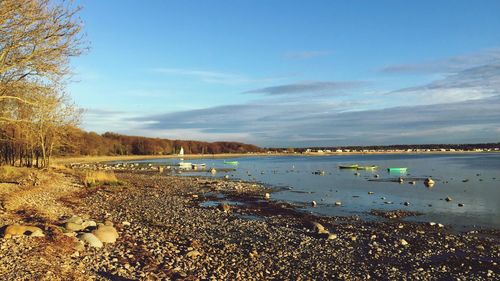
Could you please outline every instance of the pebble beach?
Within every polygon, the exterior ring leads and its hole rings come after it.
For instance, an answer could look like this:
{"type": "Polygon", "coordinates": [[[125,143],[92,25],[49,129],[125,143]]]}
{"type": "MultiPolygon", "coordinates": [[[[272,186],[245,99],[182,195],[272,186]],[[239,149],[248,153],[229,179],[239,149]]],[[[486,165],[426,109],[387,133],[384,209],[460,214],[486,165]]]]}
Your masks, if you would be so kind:
{"type": "Polygon", "coordinates": [[[30,210],[50,205],[58,205],[50,211],[53,216],[35,212],[2,209],[0,219],[3,225],[21,222],[43,228],[44,237],[17,236],[0,241],[0,274],[3,280],[132,280],[391,280],[496,280],[499,275],[500,250],[498,229],[458,232],[446,226],[430,223],[414,223],[400,220],[408,214],[396,212],[379,221],[364,221],[357,217],[316,216],[299,210],[292,204],[273,200],[271,189],[254,183],[199,177],[177,177],[151,172],[123,171],[115,173],[122,184],[114,186],[82,187],[69,175],[61,176],[59,186],[70,185],[59,197],[48,198],[26,197],[27,204],[32,204],[30,210]],[[104,247],[93,247],[87,244],[75,248],[75,237],[61,229],[65,219],[76,216],[99,222],[110,222],[119,233],[115,243],[104,243],[104,247]]]}

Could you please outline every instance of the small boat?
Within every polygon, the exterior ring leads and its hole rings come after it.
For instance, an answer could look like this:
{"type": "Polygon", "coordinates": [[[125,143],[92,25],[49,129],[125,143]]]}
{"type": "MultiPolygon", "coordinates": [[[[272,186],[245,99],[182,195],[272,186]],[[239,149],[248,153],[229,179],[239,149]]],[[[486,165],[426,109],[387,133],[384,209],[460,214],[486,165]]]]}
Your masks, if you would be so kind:
{"type": "Polygon", "coordinates": [[[192,163],[188,162],[180,162],[179,164],[179,168],[182,169],[192,169],[192,163]]]}
{"type": "Polygon", "coordinates": [[[239,164],[238,161],[224,161],[224,164],[233,165],[238,165],[239,164]]]}
{"type": "Polygon", "coordinates": [[[357,164],[354,164],[350,165],[339,165],[339,169],[356,169],[360,166],[357,164]]]}
{"type": "Polygon", "coordinates": [[[370,166],[359,166],[358,165],[357,170],[373,170],[378,168],[378,166],[374,165],[370,166]]]}
{"type": "Polygon", "coordinates": [[[397,172],[396,173],[398,172],[400,173],[402,172],[406,172],[408,168],[406,167],[391,167],[393,168],[389,168],[387,169],[389,173],[393,172],[397,172]]]}

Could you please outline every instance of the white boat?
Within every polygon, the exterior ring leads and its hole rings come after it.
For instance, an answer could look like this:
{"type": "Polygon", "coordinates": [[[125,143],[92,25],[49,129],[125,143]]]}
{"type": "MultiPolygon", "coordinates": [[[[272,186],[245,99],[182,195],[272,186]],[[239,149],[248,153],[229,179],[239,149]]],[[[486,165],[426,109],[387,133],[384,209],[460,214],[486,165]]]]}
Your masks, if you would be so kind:
{"type": "Polygon", "coordinates": [[[179,168],[182,169],[192,169],[192,163],[188,162],[180,162],[179,164],[179,168]]]}

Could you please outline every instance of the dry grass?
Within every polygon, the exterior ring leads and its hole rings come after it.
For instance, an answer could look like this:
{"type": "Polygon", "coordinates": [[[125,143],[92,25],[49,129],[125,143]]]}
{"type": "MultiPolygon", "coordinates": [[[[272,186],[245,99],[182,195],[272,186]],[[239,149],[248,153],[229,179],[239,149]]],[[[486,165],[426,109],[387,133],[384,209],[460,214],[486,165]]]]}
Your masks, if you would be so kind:
{"type": "Polygon", "coordinates": [[[55,164],[50,164],[50,168],[51,168],[57,171],[65,172],[69,172],[71,169],[66,166],[62,164],[57,163],[55,164]]]}
{"type": "Polygon", "coordinates": [[[103,185],[115,185],[119,184],[119,182],[116,176],[113,172],[95,171],[86,171],[84,175],[83,180],[84,185],[90,187],[90,186],[103,185]]]}
{"type": "Polygon", "coordinates": [[[14,212],[26,210],[31,210],[38,217],[43,218],[47,221],[55,221],[63,214],[69,214],[73,211],[58,201],[59,198],[78,191],[81,187],[73,184],[70,178],[60,173],[56,173],[51,171],[38,171],[37,178],[39,178],[39,185],[32,185],[2,184],[7,187],[5,191],[0,190],[0,199],[5,209],[10,212],[14,212]]]}
{"type": "Polygon", "coordinates": [[[26,176],[31,172],[28,168],[23,168],[10,166],[4,165],[6,166],[0,166],[0,182],[17,182],[22,178],[26,176]]]}

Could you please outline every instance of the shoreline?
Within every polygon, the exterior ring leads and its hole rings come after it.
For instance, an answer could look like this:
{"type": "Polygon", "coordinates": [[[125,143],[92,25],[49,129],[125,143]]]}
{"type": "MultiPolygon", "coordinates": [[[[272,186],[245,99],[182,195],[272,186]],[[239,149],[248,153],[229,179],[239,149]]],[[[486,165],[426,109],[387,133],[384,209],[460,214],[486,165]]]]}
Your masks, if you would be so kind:
{"type": "MultiPolygon", "coordinates": [[[[474,260],[490,260],[494,263],[500,232],[496,230],[474,231],[456,234],[449,227],[404,221],[400,217],[378,221],[365,221],[357,217],[321,216],[297,210],[296,206],[279,201],[265,199],[266,187],[254,183],[201,177],[179,177],[162,175],[154,172],[139,173],[119,172],[118,176],[137,188],[129,190],[129,194],[116,194],[117,202],[127,202],[131,199],[139,205],[139,211],[128,213],[139,219],[144,213],[153,215],[153,222],[146,218],[146,225],[154,228],[156,224],[168,225],[167,231],[179,228],[178,235],[186,240],[185,248],[179,248],[182,257],[194,249],[201,254],[193,261],[174,263],[172,266],[182,278],[210,278],[203,273],[208,268],[223,268],[211,273],[218,279],[254,279],[271,278],[308,279],[312,278],[329,279],[365,279],[367,275],[379,279],[415,278],[473,276],[479,279],[499,272],[478,267],[474,260]],[[163,202],[164,192],[172,192],[168,199],[179,198],[180,205],[163,202]],[[449,255],[453,257],[455,250],[464,254],[461,258],[439,260],[435,258],[449,255]],[[161,206],[147,211],[144,206],[154,206],[153,201],[161,206]],[[318,222],[326,233],[320,232],[316,226],[318,222]],[[459,266],[463,263],[471,266],[472,270],[459,266]],[[164,207],[175,208],[174,212],[167,211],[164,207]],[[152,194],[137,195],[145,190],[152,194]],[[199,245],[193,248],[193,241],[199,241],[199,245]],[[388,267],[397,268],[393,273],[388,267]],[[159,217],[153,213],[163,213],[159,217]],[[486,251],[478,251],[482,246],[486,251]],[[213,257],[219,257],[215,263],[213,257]],[[223,205],[228,204],[227,211],[223,205]],[[174,181],[174,185],[166,183],[174,181]]],[[[112,202],[113,195],[105,199],[112,202]]]]}
{"type": "MultiPolygon", "coordinates": [[[[71,174],[47,175],[41,187],[24,187],[21,196],[33,196],[31,190],[36,191],[45,200],[47,191],[68,187],[55,201],[37,203],[37,198],[31,206],[36,212],[23,213],[16,209],[0,213],[0,220],[14,222],[14,218],[43,228],[47,238],[16,237],[0,240],[0,263],[5,266],[1,272],[10,280],[28,276],[39,279],[64,268],[70,270],[66,277],[77,280],[92,278],[99,280],[113,280],[117,278],[140,279],[228,279],[237,280],[288,279],[337,279],[364,280],[369,276],[376,279],[443,279],[470,278],[478,280],[494,279],[500,275],[498,266],[500,231],[494,230],[455,233],[449,227],[404,221],[399,217],[377,221],[365,221],[356,217],[333,217],[313,215],[296,209],[293,205],[278,201],[265,199],[266,187],[255,183],[193,176],[187,177],[172,176],[149,171],[145,172],[115,171],[122,185],[86,187],[77,184],[71,174]],[[112,221],[119,234],[118,240],[101,248],[93,248],[87,245],[84,249],[72,250],[69,238],[58,233],[62,218],[72,215],[86,217],[99,221],[112,221]],[[40,264],[44,249],[55,245],[67,245],[48,257],[47,262],[40,264]],[[44,210],[54,210],[50,220],[42,216],[44,210]]],[[[56,190],[51,197],[57,198],[56,190]]],[[[31,202],[29,198],[20,201],[31,202]]]]}
{"type": "Polygon", "coordinates": [[[215,159],[249,157],[272,157],[285,156],[296,157],[305,156],[312,157],[333,156],[356,155],[394,155],[401,154],[406,155],[437,154],[475,154],[500,153],[497,151],[475,152],[477,151],[432,151],[430,152],[345,152],[339,153],[335,152],[329,153],[254,153],[236,153],[214,154],[187,154],[183,156],[175,155],[130,155],[108,156],[100,156],[56,157],[53,159],[53,163],[58,164],[83,163],[96,163],[118,161],[144,160],[157,159],[174,159],[178,158],[189,159],[215,159]]]}

